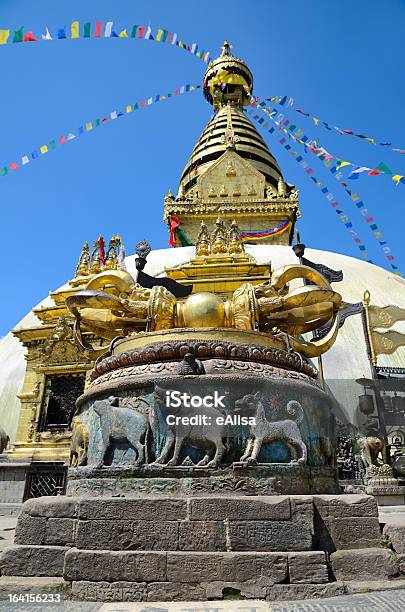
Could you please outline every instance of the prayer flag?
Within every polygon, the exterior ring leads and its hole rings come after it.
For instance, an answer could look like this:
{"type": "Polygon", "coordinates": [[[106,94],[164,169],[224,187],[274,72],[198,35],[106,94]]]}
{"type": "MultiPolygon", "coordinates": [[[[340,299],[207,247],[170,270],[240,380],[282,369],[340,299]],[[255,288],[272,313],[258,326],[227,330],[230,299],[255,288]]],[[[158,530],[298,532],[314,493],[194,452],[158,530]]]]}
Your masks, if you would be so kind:
{"type": "Polygon", "coordinates": [[[91,32],[91,24],[90,22],[86,22],[84,25],[83,30],[83,37],[86,38],[90,38],[91,32]]]}
{"type": "Polygon", "coordinates": [[[172,45],[175,45],[177,41],[177,33],[173,33],[172,35],[171,42],[172,45]]]}
{"type": "Polygon", "coordinates": [[[139,26],[137,32],[137,36],[140,40],[141,39],[144,37],[145,30],[145,27],[143,26],[139,26]]]}
{"type": "Polygon", "coordinates": [[[191,47],[191,53],[194,54],[196,53],[198,47],[196,43],[193,43],[191,47]]]}
{"type": "Polygon", "coordinates": [[[45,145],[44,145],[40,147],[40,150],[41,154],[44,154],[48,152],[48,147],[45,145]]]}
{"type": "Polygon", "coordinates": [[[76,135],[72,133],[69,133],[67,137],[68,142],[69,141],[76,138],[76,135]]]}
{"type": "Polygon", "coordinates": [[[15,43],[19,43],[23,41],[23,32],[24,28],[22,27],[19,29],[15,30],[13,40],[12,42],[15,43]]]}
{"type": "Polygon", "coordinates": [[[154,40],[154,38],[152,34],[152,31],[150,26],[148,26],[145,34],[144,38],[148,40],[154,40]]]}
{"type": "Polygon", "coordinates": [[[10,30],[0,30],[0,44],[6,44],[10,34],[10,30]]]}
{"type": "Polygon", "coordinates": [[[381,162],[375,169],[380,171],[381,173],[388,174],[392,175],[393,174],[389,167],[383,162],[381,162]]]}
{"type": "Polygon", "coordinates": [[[207,63],[209,58],[209,52],[206,52],[203,57],[203,59],[202,57],[203,61],[207,63]]]}
{"type": "Polygon", "coordinates": [[[8,173],[8,168],[6,167],[2,167],[0,171],[2,176],[6,176],[8,173]]]}
{"type": "Polygon", "coordinates": [[[117,118],[117,111],[114,111],[110,113],[110,117],[112,121],[113,120],[117,118]]]}
{"type": "Polygon", "coordinates": [[[24,155],[21,160],[22,165],[26,165],[26,164],[30,163],[30,160],[28,156],[26,155],[24,155]]]}
{"type": "Polygon", "coordinates": [[[126,112],[128,113],[132,112],[132,106],[128,105],[126,108],[126,112]]]}
{"type": "Polygon", "coordinates": [[[77,21],[75,21],[71,23],[71,37],[72,39],[76,39],[79,38],[79,22],[77,21]]]}
{"type": "Polygon", "coordinates": [[[113,22],[111,21],[106,23],[104,37],[111,37],[113,22]]]}
{"type": "Polygon", "coordinates": [[[64,26],[63,28],[59,28],[57,33],[58,39],[66,39],[66,29],[64,26]]]}
{"type": "Polygon", "coordinates": [[[36,42],[37,40],[37,39],[33,33],[33,32],[30,31],[26,33],[23,38],[23,42],[36,42]]]}
{"type": "Polygon", "coordinates": [[[56,144],[55,140],[53,140],[49,142],[49,148],[53,150],[57,149],[56,148],[56,144]]]}
{"type": "Polygon", "coordinates": [[[96,26],[94,34],[94,37],[98,38],[100,37],[102,32],[103,22],[96,22],[96,26]]]}
{"type": "Polygon", "coordinates": [[[86,122],[85,127],[86,131],[91,131],[93,128],[92,122],[86,122]]]}
{"type": "Polygon", "coordinates": [[[126,29],[125,29],[121,31],[119,35],[120,38],[128,38],[128,35],[126,29]]]}
{"type": "Polygon", "coordinates": [[[46,28],[46,34],[41,34],[42,40],[53,40],[51,35],[47,27],[46,28]]]}
{"type": "Polygon", "coordinates": [[[10,169],[12,170],[16,170],[19,166],[16,162],[14,162],[10,164],[10,169]]]}
{"type": "Polygon", "coordinates": [[[62,135],[63,136],[60,136],[59,140],[60,144],[65,144],[67,140],[66,136],[62,135]]]}

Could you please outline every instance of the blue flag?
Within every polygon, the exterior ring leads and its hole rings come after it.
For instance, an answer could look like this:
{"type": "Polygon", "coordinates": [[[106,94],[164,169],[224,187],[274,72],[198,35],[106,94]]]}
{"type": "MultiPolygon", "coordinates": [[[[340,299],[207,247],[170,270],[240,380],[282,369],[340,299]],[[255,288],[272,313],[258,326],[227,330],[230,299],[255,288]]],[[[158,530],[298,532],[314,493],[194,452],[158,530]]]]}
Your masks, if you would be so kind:
{"type": "Polygon", "coordinates": [[[57,34],[58,39],[66,39],[66,27],[65,27],[58,29],[57,34]]]}

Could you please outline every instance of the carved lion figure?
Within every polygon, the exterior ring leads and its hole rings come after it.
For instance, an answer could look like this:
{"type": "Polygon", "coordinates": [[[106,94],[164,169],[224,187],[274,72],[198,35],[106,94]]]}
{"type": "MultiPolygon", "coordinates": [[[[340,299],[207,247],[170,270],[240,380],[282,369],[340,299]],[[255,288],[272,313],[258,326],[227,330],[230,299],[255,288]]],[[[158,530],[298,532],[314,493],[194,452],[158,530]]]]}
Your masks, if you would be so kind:
{"type": "Polygon", "coordinates": [[[386,445],[384,439],[376,436],[370,436],[366,437],[358,438],[358,443],[360,447],[361,451],[361,457],[366,469],[374,465],[380,465],[378,459],[379,454],[381,453],[382,460],[383,464],[387,464],[387,452],[386,445]]]}
{"type": "Polygon", "coordinates": [[[292,458],[291,462],[296,462],[304,464],[307,462],[307,449],[300,432],[298,425],[303,419],[303,410],[299,402],[292,400],[287,403],[287,412],[295,417],[295,420],[288,419],[271,422],[267,420],[260,392],[253,394],[248,394],[241,398],[235,402],[235,411],[249,417],[255,417],[255,424],[250,426],[250,436],[247,442],[246,448],[244,453],[240,460],[252,463],[257,462],[258,456],[263,445],[273,442],[278,441],[284,442],[290,451],[292,458]]]}

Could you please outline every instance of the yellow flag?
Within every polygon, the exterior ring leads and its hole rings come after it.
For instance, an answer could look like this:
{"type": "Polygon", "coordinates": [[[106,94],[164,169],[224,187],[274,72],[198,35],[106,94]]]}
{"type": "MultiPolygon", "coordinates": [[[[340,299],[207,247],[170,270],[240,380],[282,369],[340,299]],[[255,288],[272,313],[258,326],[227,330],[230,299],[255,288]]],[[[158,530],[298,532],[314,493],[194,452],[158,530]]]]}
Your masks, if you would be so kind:
{"type": "Polygon", "coordinates": [[[91,131],[93,128],[92,122],[86,122],[85,127],[86,131],[91,131]]]}
{"type": "Polygon", "coordinates": [[[132,112],[132,105],[131,107],[130,105],[126,107],[126,112],[128,113],[132,112]]]}
{"type": "Polygon", "coordinates": [[[79,38],[79,23],[78,21],[74,21],[71,25],[71,37],[72,39],[76,39],[79,38]]]}
{"type": "Polygon", "coordinates": [[[398,185],[399,184],[401,179],[404,178],[402,175],[397,174],[392,176],[392,180],[398,185]]]}
{"type": "Polygon", "coordinates": [[[369,307],[369,319],[371,328],[389,328],[393,326],[396,322],[405,320],[405,310],[397,306],[392,305],[384,307],[379,307],[373,305],[369,307]]]}
{"type": "Polygon", "coordinates": [[[40,150],[41,154],[44,154],[48,152],[48,147],[45,145],[44,145],[40,147],[40,150]]]}
{"type": "Polygon", "coordinates": [[[338,169],[339,169],[345,166],[351,165],[350,162],[344,161],[338,161],[337,164],[338,169]]]}
{"type": "Polygon", "coordinates": [[[0,30],[0,44],[6,44],[10,34],[10,30],[0,30]]]}
{"type": "Polygon", "coordinates": [[[371,338],[375,354],[391,354],[395,352],[398,348],[405,345],[405,335],[395,331],[390,331],[385,333],[381,333],[373,331],[371,333],[371,338]]]}
{"type": "Polygon", "coordinates": [[[128,35],[126,29],[125,29],[120,32],[119,37],[124,38],[128,38],[128,35]]]}
{"type": "Polygon", "coordinates": [[[162,39],[163,33],[163,29],[160,29],[159,27],[158,32],[156,36],[156,41],[160,41],[162,39]]]}

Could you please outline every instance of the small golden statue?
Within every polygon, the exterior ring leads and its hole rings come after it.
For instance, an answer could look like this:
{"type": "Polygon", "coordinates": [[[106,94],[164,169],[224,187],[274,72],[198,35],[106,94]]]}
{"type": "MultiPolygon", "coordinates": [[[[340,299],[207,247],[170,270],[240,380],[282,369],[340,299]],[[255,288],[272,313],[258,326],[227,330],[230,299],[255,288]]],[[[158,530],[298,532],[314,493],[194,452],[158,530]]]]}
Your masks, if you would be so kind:
{"type": "Polygon", "coordinates": [[[81,252],[77,266],[76,265],[75,277],[84,276],[88,276],[90,272],[90,268],[91,258],[89,245],[86,241],[81,252]]]}
{"type": "Polygon", "coordinates": [[[278,182],[278,195],[281,196],[286,196],[287,194],[287,187],[285,181],[280,177],[279,181],[278,182]]]}
{"type": "Polygon", "coordinates": [[[209,255],[210,247],[210,238],[207,227],[203,220],[201,223],[201,228],[199,234],[197,238],[196,247],[196,256],[205,256],[209,255]]]}
{"type": "Polygon", "coordinates": [[[227,233],[222,219],[218,218],[215,223],[216,226],[212,234],[211,240],[212,246],[212,253],[218,254],[227,252],[227,233]]]}
{"type": "Polygon", "coordinates": [[[244,249],[242,241],[240,237],[240,231],[238,226],[236,220],[233,220],[229,232],[229,237],[228,252],[232,254],[237,254],[244,253],[244,249]]]}
{"type": "Polygon", "coordinates": [[[229,160],[226,167],[226,176],[231,177],[232,177],[236,176],[236,172],[232,161],[230,160],[229,160]]]}
{"type": "Polygon", "coordinates": [[[227,190],[225,186],[226,185],[222,185],[221,189],[219,193],[220,196],[222,197],[226,197],[228,194],[227,190]]]}

